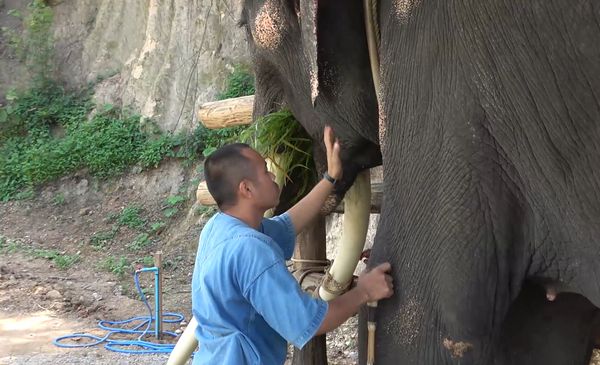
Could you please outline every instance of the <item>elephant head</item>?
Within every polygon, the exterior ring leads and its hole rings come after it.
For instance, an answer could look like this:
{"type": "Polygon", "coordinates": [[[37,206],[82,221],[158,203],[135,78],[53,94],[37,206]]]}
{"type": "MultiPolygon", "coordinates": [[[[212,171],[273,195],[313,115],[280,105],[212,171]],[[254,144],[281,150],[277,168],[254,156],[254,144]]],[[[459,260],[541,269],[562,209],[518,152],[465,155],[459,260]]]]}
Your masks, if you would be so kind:
{"type": "MultiPolygon", "coordinates": [[[[331,125],[341,143],[341,156],[344,167],[344,178],[336,185],[336,192],[340,198],[350,186],[359,171],[381,164],[377,127],[377,103],[372,82],[360,2],[299,0],[294,1],[278,0],[244,0],[240,24],[245,29],[253,62],[256,80],[254,119],[284,106],[289,108],[314,141],[322,141],[323,125],[331,125]]],[[[325,168],[324,146],[318,145],[315,149],[315,160],[319,169],[325,168]]]]}

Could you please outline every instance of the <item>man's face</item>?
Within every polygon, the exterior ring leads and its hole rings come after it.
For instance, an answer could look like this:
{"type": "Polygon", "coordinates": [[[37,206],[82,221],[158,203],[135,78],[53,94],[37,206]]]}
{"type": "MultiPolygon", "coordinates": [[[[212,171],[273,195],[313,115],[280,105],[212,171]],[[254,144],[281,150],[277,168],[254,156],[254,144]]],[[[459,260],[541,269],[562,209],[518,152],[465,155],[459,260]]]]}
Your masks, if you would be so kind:
{"type": "Polygon", "coordinates": [[[262,208],[266,210],[275,207],[279,202],[280,188],[275,181],[275,175],[268,170],[266,162],[262,156],[252,149],[247,149],[242,153],[251,161],[254,174],[249,180],[255,191],[254,198],[257,204],[262,208]]]}

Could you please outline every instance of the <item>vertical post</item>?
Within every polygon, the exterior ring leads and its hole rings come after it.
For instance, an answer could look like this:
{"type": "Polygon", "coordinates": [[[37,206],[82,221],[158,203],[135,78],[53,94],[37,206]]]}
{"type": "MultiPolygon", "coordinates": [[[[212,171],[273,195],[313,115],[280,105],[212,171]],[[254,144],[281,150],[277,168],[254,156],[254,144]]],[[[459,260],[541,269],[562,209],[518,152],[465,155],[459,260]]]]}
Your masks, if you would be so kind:
{"type": "Polygon", "coordinates": [[[162,263],[162,251],[155,252],[154,261],[156,269],[155,292],[156,301],[155,310],[156,314],[155,315],[156,322],[155,323],[156,336],[159,341],[162,337],[162,274],[161,270],[162,263]]]}
{"type": "MultiPolygon", "coordinates": [[[[308,225],[306,229],[297,236],[297,241],[294,256],[295,259],[306,260],[326,260],[326,232],[325,217],[319,215],[308,225]]],[[[326,343],[325,334],[314,338],[301,350],[294,348],[292,363],[294,365],[327,365],[326,343]]],[[[293,264],[295,269],[305,269],[311,267],[318,266],[313,263],[300,261],[293,264]]]]}

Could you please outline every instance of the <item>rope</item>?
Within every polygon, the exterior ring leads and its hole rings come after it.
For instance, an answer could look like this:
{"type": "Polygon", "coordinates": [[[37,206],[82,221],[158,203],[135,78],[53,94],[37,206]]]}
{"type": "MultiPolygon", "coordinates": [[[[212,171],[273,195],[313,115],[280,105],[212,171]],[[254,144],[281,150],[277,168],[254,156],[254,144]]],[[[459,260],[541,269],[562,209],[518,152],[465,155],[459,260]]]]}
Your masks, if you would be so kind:
{"type": "Polygon", "coordinates": [[[326,259],[324,260],[305,259],[301,259],[291,258],[291,260],[290,261],[294,263],[301,263],[318,264],[322,266],[329,266],[331,263],[331,261],[326,259]]]}
{"type": "MultiPolygon", "coordinates": [[[[141,298],[148,310],[150,314],[149,316],[139,316],[119,321],[111,321],[103,320],[99,321],[98,326],[109,333],[101,337],[86,333],[77,333],[61,336],[53,340],[53,345],[64,348],[78,348],[95,346],[104,343],[104,347],[108,350],[121,353],[138,354],[171,353],[176,344],[162,344],[143,340],[144,337],[148,335],[148,331],[152,322],[156,322],[156,317],[152,317],[152,310],[149,305],[145,296],[140,287],[138,274],[137,271],[134,275],[135,284],[141,298]],[[111,339],[110,337],[117,334],[140,335],[134,340],[123,340],[111,339]],[[82,339],[89,339],[93,342],[81,343],[63,343],[62,341],[69,339],[73,341],[78,341],[82,339]],[[136,322],[140,322],[130,328],[122,326],[136,322]],[[140,329],[145,326],[145,329],[140,329]]],[[[185,317],[179,313],[164,312],[162,318],[162,323],[180,323],[185,317]]],[[[174,338],[178,336],[175,332],[163,331],[160,333],[168,335],[174,338]]]]}

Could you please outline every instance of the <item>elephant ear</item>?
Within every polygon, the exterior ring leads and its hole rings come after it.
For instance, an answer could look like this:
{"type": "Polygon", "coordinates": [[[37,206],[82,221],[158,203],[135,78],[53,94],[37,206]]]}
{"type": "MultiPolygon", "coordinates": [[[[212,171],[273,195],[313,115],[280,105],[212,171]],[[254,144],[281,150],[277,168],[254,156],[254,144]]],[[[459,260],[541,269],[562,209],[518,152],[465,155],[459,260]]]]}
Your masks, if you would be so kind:
{"type": "Polygon", "coordinates": [[[313,106],[319,93],[319,78],[318,55],[318,0],[300,0],[300,21],[302,40],[302,46],[309,63],[309,71],[311,91],[311,99],[313,106]]]}

